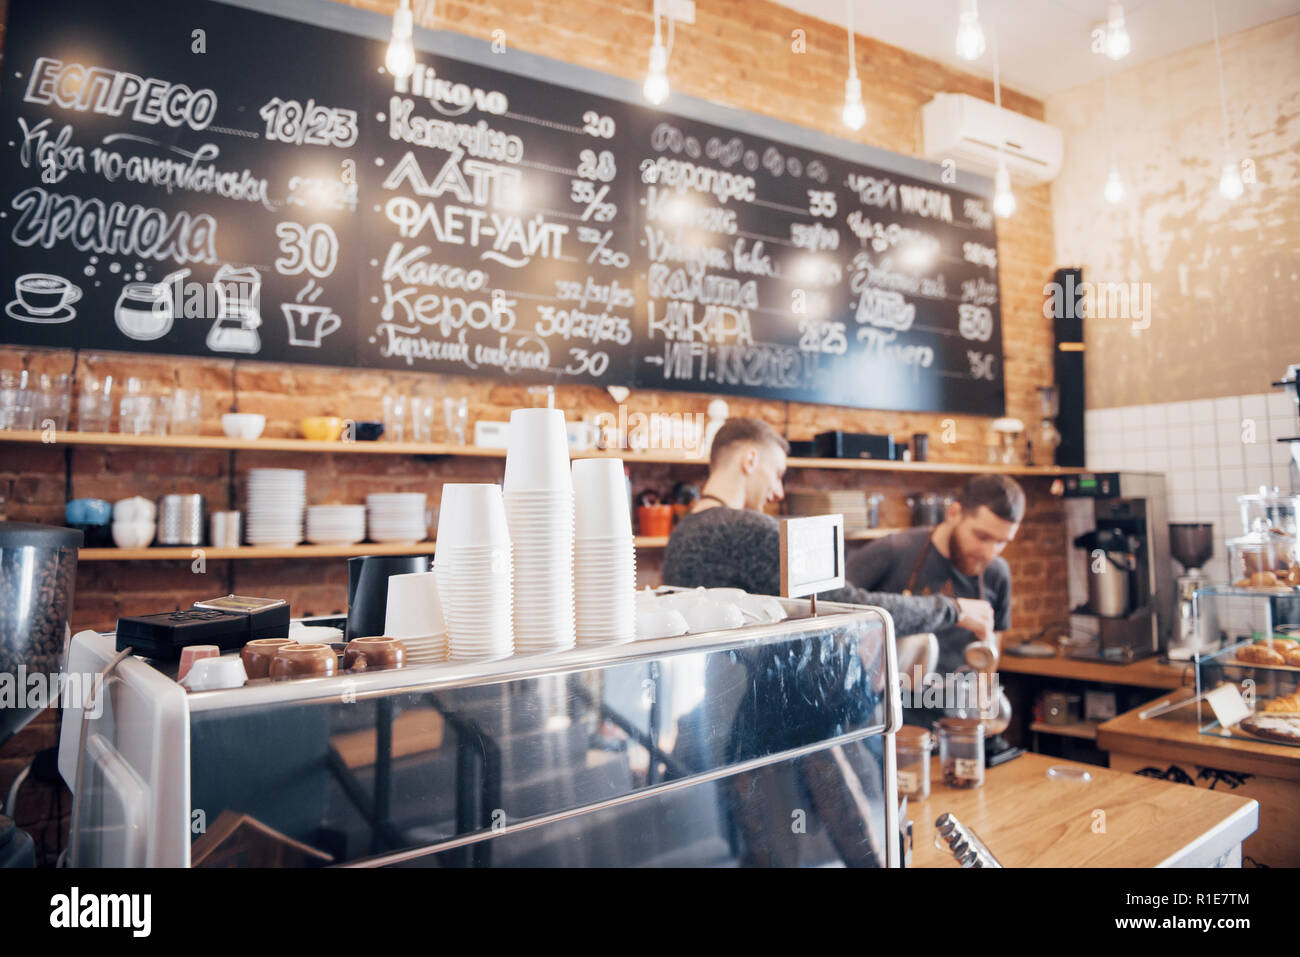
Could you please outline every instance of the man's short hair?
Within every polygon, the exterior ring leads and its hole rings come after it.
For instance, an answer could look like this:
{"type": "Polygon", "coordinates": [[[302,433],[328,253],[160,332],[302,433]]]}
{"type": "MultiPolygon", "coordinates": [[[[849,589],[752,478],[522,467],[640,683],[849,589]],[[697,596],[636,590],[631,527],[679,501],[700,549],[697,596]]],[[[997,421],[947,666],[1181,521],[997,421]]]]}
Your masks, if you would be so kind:
{"type": "Polygon", "coordinates": [[[1026,501],[1022,487],[1009,476],[997,474],[986,474],[973,477],[966,485],[957,499],[965,513],[973,517],[981,506],[987,507],[993,514],[1005,521],[1018,524],[1023,519],[1026,501]]]}
{"type": "Polygon", "coordinates": [[[779,448],[785,453],[789,453],[789,443],[772,426],[762,420],[747,418],[729,418],[719,429],[712,442],[710,454],[710,466],[714,468],[718,465],[727,449],[741,442],[769,443],[779,448]]]}

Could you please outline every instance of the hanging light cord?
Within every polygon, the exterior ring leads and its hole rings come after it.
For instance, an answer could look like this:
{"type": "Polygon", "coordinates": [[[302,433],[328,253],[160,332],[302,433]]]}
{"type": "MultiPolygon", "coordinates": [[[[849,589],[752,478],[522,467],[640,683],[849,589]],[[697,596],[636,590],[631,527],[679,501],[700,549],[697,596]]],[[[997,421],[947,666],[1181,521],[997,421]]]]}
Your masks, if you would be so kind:
{"type": "Polygon", "coordinates": [[[1110,163],[1113,170],[1114,164],[1114,140],[1109,67],[1103,63],[1105,86],[1105,106],[1110,163]]]}
{"type": "MultiPolygon", "coordinates": [[[[667,61],[671,56],[675,35],[675,18],[668,16],[668,38],[665,47],[665,60],[667,61]]],[[[653,12],[655,28],[655,40],[662,43],[662,39],[660,21],[660,0],[653,0],[653,12]]]]}
{"type": "Polygon", "coordinates": [[[1220,44],[1219,29],[1217,17],[1217,4],[1214,0],[1210,1],[1211,8],[1215,50],[1217,65],[1223,123],[1223,140],[1225,152],[1230,154],[1229,127],[1229,119],[1226,104],[1226,94],[1223,62],[1220,44]]]}
{"type": "Polygon", "coordinates": [[[849,66],[849,74],[851,78],[857,77],[856,68],[855,45],[854,4],[853,0],[846,0],[848,28],[849,66]]]}

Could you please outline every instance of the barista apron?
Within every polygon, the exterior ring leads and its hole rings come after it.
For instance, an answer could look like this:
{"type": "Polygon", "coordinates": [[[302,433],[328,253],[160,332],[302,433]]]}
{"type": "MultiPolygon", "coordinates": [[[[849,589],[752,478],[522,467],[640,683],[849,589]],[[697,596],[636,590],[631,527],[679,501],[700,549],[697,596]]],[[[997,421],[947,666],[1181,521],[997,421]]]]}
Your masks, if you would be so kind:
{"type": "MultiPolygon", "coordinates": [[[[933,546],[932,540],[927,539],[925,545],[920,551],[902,595],[907,596],[913,596],[917,587],[919,575],[929,551],[933,546]]],[[[982,572],[977,576],[978,588],[978,600],[985,601],[985,589],[982,572]]],[[[955,599],[955,587],[951,587],[954,594],[947,596],[955,599]]],[[[953,586],[951,577],[947,581],[947,586],[953,586]]]]}

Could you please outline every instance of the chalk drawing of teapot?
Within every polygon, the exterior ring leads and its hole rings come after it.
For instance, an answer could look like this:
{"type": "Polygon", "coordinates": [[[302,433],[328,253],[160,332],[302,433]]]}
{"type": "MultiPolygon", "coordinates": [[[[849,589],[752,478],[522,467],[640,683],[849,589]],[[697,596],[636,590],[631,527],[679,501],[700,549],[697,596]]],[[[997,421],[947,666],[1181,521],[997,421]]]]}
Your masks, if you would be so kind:
{"type": "Polygon", "coordinates": [[[138,341],[152,341],[165,336],[172,328],[175,315],[174,284],[189,274],[190,270],[186,268],[170,274],[159,282],[129,282],[122,289],[114,309],[115,322],[120,331],[129,338],[138,341]]]}

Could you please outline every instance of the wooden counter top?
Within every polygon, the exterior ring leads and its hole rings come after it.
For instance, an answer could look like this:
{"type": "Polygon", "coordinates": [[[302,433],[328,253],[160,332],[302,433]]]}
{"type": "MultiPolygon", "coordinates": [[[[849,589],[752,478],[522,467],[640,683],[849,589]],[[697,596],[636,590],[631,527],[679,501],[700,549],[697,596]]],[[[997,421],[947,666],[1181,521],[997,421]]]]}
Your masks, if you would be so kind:
{"type": "Polygon", "coordinates": [[[1173,689],[1196,684],[1191,664],[1173,665],[1162,664],[1155,656],[1126,665],[1070,658],[1061,655],[1051,658],[1028,658],[1004,653],[1000,658],[999,671],[1003,673],[1033,675],[1092,682],[1155,688],[1173,689]]]}
{"type": "Polygon", "coordinates": [[[942,851],[934,846],[935,818],[948,811],[979,835],[1004,867],[1113,867],[1206,866],[1238,844],[1257,828],[1259,804],[1254,800],[1030,753],[986,772],[985,786],[970,791],[944,787],[937,757],[932,764],[932,791],[926,802],[908,804],[908,816],[914,823],[914,867],[960,867],[944,844],[942,851]],[[1055,764],[1084,768],[1093,776],[1090,782],[1048,779],[1045,772],[1055,764]],[[1097,812],[1104,812],[1104,832],[1093,832],[1101,824],[1097,812]]]}
{"type": "Polygon", "coordinates": [[[1263,741],[1246,740],[1239,737],[1220,737],[1200,734],[1196,704],[1156,717],[1141,720],[1139,712],[1161,701],[1171,700],[1167,695],[1099,725],[1097,743],[1102,750],[1176,761],[1224,770],[1243,772],[1300,782],[1300,748],[1263,741]]]}

